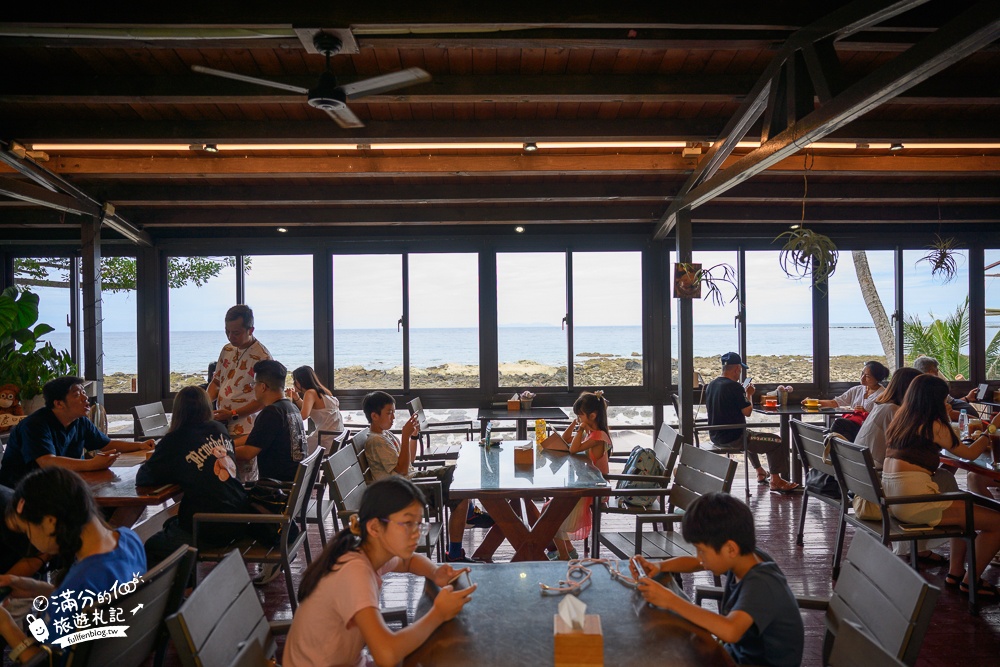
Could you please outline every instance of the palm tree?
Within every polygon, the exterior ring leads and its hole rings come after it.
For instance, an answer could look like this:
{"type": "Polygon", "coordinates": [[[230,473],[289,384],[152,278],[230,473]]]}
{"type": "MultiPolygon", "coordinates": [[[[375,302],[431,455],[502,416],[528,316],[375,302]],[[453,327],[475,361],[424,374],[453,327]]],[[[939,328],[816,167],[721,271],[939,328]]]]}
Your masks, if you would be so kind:
{"type": "MultiPolygon", "coordinates": [[[[968,296],[956,310],[954,314],[942,319],[934,319],[925,326],[919,316],[913,315],[906,318],[903,325],[904,343],[904,352],[908,363],[918,356],[925,355],[938,359],[940,372],[949,379],[955,379],[959,376],[968,380],[970,373],[969,356],[961,351],[968,348],[969,334],[969,300],[968,296]]],[[[1000,332],[987,344],[986,355],[987,377],[993,377],[1000,368],[1000,332]]]]}

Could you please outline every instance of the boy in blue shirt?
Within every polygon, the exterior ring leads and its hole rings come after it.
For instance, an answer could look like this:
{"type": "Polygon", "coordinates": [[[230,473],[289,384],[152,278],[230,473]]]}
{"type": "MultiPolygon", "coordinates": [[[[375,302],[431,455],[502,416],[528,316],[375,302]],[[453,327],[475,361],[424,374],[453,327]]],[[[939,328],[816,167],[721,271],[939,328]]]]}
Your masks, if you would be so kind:
{"type": "Polygon", "coordinates": [[[635,560],[644,571],[637,572],[632,564],[633,575],[638,579],[638,589],[647,602],[673,612],[711,632],[723,642],[736,663],[785,667],[798,666],[802,661],[804,630],[798,606],[782,572],[770,556],[756,548],[752,513],[745,504],[726,493],[709,493],[696,500],[685,513],[682,523],[682,536],[696,548],[696,556],[674,558],[654,564],[638,555],[635,560]],[[707,569],[717,576],[726,575],[725,588],[719,614],[690,603],[650,578],[660,573],[694,572],[707,569]]]}

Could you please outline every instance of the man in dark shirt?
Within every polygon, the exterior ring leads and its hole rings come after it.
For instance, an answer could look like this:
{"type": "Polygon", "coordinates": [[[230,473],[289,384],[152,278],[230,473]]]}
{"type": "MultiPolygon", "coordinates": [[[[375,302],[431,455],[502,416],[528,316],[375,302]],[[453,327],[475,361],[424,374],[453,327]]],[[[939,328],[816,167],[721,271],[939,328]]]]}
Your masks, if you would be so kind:
{"type": "Polygon", "coordinates": [[[48,382],[43,388],[45,406],[24,419],[12,430],[8,445],[0,462],[0,484],[13,488],[27,474],[40,467],[57,466],[80,472],[107,469],[121,452],[147,451],[153,448],[154,441],[132,442],[111,440],[97,429],[87,417],[90,407],[84,387],[84,380],[78,377],[66,376],[48,382]],[[83,459],[84,451],[100,450],[92,459],[83,459]]]}
{"type": "MultiPolygon", "coordinates": [[[[705,396],[709,425],[746,424],[746,419],[752,412],[752,397],[756,388],[751,382],[745,389],[739,380],[743,370],[748,368],[738,353],[729,352],[721,356],[722,374],[708,385],[705,396]]],[[[767,483],[767,473],[761,466],[758,454],[762,453],[767,456],[770,468],[770,490],[781,492],[793,492],[801,487],[797,484],[786,480],[789,470],[788,454],[779,435],[746,429],[748,462],[757,472],[758,482],[767,483]]],[[[710,430],[710,436],[713,443],[719,446],[737,447],[744,429],[710,430]]]]}
{"type": "Polygon", "coordinates": [[[276,479],[282,481],[294,481],[297,463],[306,457],[307,445],[301,413],[284,394],[287,371],[285,366],[275,360],[261,360],[254,365],[254,398],[265,406],[258,415],[249,434],[235,439],[235,458],[239,461],[250,460],[256,456],[260,477],[276,479]]]}

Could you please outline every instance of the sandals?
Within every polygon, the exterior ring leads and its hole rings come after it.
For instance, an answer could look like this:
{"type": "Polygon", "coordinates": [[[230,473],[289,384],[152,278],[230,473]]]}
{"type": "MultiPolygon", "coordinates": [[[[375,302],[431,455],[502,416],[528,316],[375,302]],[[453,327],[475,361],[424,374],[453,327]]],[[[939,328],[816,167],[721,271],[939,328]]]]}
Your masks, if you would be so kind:
{"type": "MultiPolygon", "coordinates": [[[[1000,591],[996,586],[986,583],[981,577],[976,584],[977,596],[989,600],[995,600],[1000,599],[1000,591]]],[[[968,583],[963,581],[959,584],[959,588],[962,593],[969,594],[969,588],[968,583]]]]}
{"type": "Polygon", "coordinates": [[[788,482],[780,479],[778,484],[770,483],[770,491],[785,494],[789,494],[801,491],[802,489],[801,485],[793,482],[788,482]]]}
{"type": "Polygon", "coordinates": [[[933,565],[943,565],[949,563],[949,558],[933,551],[929,551],[925,554],[918,553],[918,559],[919,561],[933,565]]]}
{"type": "Polygon", "coordinates": [[[961,585],[963,580],[965,577],[965,573],[964,571],[960,574],[956,575],[948,573],[945,578],[945,585],[950,588],[957,588],[961,585]]]}
{"type": "Polygon", "coordinates": [[[757,472],[757,481],[758,485],[763,485],[769,483],[769,475],[768,471],[764,470],[763,472],[757,472]]]}

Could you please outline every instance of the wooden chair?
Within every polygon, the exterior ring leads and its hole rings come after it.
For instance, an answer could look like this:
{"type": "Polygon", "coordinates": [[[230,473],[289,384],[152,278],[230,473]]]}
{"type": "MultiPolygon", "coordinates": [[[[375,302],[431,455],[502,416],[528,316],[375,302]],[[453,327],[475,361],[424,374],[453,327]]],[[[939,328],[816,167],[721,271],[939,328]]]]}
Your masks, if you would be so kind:
{"type": "Polygon", "coordinates": [[[416,397],[408,403],[409,408],[418,416],[420,431],[420,442],[419,456],[424,457],[454,459],[458,457],[459,450],[461,445],[443,445],[435,447],[431,445],[431,436],[435,435],[458,434],[464,434],[466,442],[475,439],[475,429],[472,420],[440,421],[434,422],[428,421],[420,398],[416,397]]]}
{"type": "MultiPolygon", "coordinates": [[[[342,527],[346,527],[350,516],[359,511],[362,496],[368,485],[362,467],[361,460],[352,447],[344,447],[323,461],[323,472],[325,479],[330,481],[329,491],[336,505],[338,519],[342,527]]],[[[436,550],[439,562],[444,560],[443,501],[441,485],[435,480],[414,480],[414,482],[433,495],[435,511],[425,506],[425,517],[430,527],[427,535],[416,550],[429,555],[436,550]]]]}
{"type": "Polygon", "coordinates": [[[168,617],[166,623],[181,663],[185,667],[211,667],[230,664],[240,652],[239,647],[245,643],[256,642],[265,657],[272,658],[276,649],[274,634],[286,634],[291,621],[271,623],[267,619],[240,553],[234,549],[222,558],[175,614],[168,617]]]}
{"type": "MultiPolygon", "coordinates": [[[[656,457],[664,471],[662,476],[648,476],[624,474],[610,474],[605,476],[609,482],[634,481],[651,482],[659,486],[659,495],[652,493],[646,494],[638,489],[629,495],[657,495],[656,499],[649,506],[638,506],[626,504],[621,496],[609,498],[606,507],[599,499],[595,504],[592,550],[595,558],[599,556],[601,515],[606,513],[635,515],[654,514],[663,514],[666,510],[668,489],[681,448],[682,440],[676,430],[664,423],[660,428],[652,448],[656,457]]],[[[626,461],[616,457],[616,461],[626,461]]]]}
{"type": "MultiPolygon", "coordinates": [[[[679,532],[674,530],[674,524],[682,519],[683,513],[696,499],[709,492],[730,492],[737,464],[728,458],[685,444],[682,447],[673,485],[668,488],[650,490],[651,494],[665,493],[668,500],[667,512],[662,514],[644,514],[636,517],[635,532],[607,533],[601,535],[600,542],[620,558],[627,558],[639,553],[649,559],[659,560],[684,555],[694,555],[694,548],[683,540],[679,532]],[[666,530],[659,532],[643,532],[643,525],[661,523],[666,526],[666,530]]],[[[635,490],[623,491],[615,490],[612,495],[635,495],[635,490]]]]}
{"type": "Polygon", "coordinates": [[[243,644],[239,651],[227,667],[267,667],[271,664],[268,659],[259,643],[256,639],[251,639],[243,644]]]}
{"type": "MultiPolygon", "coordinates": [[[[940,589],[931,585],[867,533],[858,533],[853,539],[832,596],[828,600],[805,596],[797,598],[800,608],[824,611],[826,629],[823,645],[823,664],[829,664],[828,660],[844,626],[853,622],[888,653],[911,667],[915,664],[923,638],[929,625],[940,589]]],[[[707,599],[721,600],[722,588],[715,586],[695,586],[695,605],[707,599]]],[[[865,660],[857,664],[870,664],[865,660]]]]}
{"type": "MultiPolygon", "coordinates": [[[[331,493],[329,493],[330,484],[326,477],[322,464],[315,486],[315,496],[309,500],[306,512],[306,526],[313,524],[317,525],[322,546],[326,546],[327,540],[325,521],[327,517],[332,516],[336,506],[331,493]]],[[[349,429],[342,432],[322,432],[318,441],[318,449],[323,452],[324,459],[330,456],[334,452],[339,451],[349,439],[351,435],[349,429]],[[323,434],[334,436],[329,440],[328,447],[323,448],[323,434]]]]}
{"type": "Polygon", "coordinates": [[[136,437],[159,439],[168,433],[169,425],[162,402],[134,406],[133,411],[136,427],[136,437]]]}
{"type": "Polygon", "coordinates": [[[889,653],[863,630],[858,624],[845,620],[841,624],[827,663],[830,667],[854,667],[861,665],[868,667],[905,667],[905,663],[899,660],[889,653]]]}
{"type": "MultiPolygon", "coordinates": [[[[917,541],[938,538],[960,538],[967,541],[967,571],[976,572],[974,545],[976,534],[973,519],[973,505],[978,504],[1000,511],[1000,503],[977,495],[964,492],[956,492],[885,498],[869,449],[835,437],[831,442],[832,459],[838,481],[845,496],[851,493],[879,506],[881,511],[881,520],[867,521],[858,518],[845,507],[843,514],[844,521],[869,534],[887,546],[895,541],[910,541],[911,566],[918,571],[917,541]],[[965,504],[966,527],[950,525],[925,526],[921,528],[903,530],[900,523],[889,511],[892,506],[930,501],[959,501],[965,504]]],[[[969,597],[970,612],[977,613],[977,586],[969,586],[969,597]]]]}
{"type": "Polygon", "coordinates": [[[270,565],[279,565],[284,572],[289,601],[293,611],[298,607],[290,569],[290,562],[305,544],[306,562],[311,562],[306,526],[306,516],[307,502],[317,477],[322,459],[322,450],[317,450],[297,464],[296,475],[290,488],[288,502],[282,514],[263,514],[249,513],[243,514],[199,513],[194,515],[193,526],[194,546],[199,549],[199,561],[221,561],[233,549],[238,550],[246,561],[270,565]],[[260,542],[252,537],[246,537],[221,547],[199,546],[199,535],[211,530],[212,524],[219,523],[278,524],[281,528],[278,546],[274,546],[260,542]],[[295,522],[301,529],[293,536],[290,525],[295,522]]]}
{"type": "MultiPolygon", "coordinates": [[[[97,639],[76,644],[68,649],[63,664],[75,667],[114,665],[125,667],[136,667],[147,663],[149,656],[156,650],[155,665],[161,665],[167,638],[164,618],[177,610],[183,598],[183,593],[195,561],[195,550],[185,546],[173,552],[170,556],[143,575],[141,584],[131,593],[104,605],[98,605],[88,611],[88,615],[102,608],[114,607],[129,610],[142,604],[142,613],[128,616],[128,627],[126,636],[97,639]]],[[[30,661],[28,665],[49,665],[48,654],[39,653],[30,661]]]]}
{"type": "Polygon", "coordinates": [[[751,495],[749,477],[750,466],[747,447],[747,424],[739,424],[715,425],[695,425],[694,430],[694,446],[701,448],[698,433],[722,430],[741,429],[741,438],[727,445],[717,445],[713,443],[709,446],[705,447],[705,451],[711,452],[728,457],[735,454],[742,454],[744,462],[745,492],[746,501],[749,502],[751,495]]]}
{"type": "MultiPolygon", "coordinates": [[[[829,451],[828,438],[837,436],[826,434],[823,428],[792,419],[790,426],[793,445],[796,449],[803,468],[803,479],[806,479],[810,470],[816,470],[836,478],[836,474],[829,451]]],[[[845,532],[845,502],[842,488],[840,489],[837,498],[814,492],[804,485],[796,541],[796,545],[803,546],[804,529],[808,500],[812,497],[838,509],[838,536],[833,557],[833,579],[838,577],[845,532]]]]}

